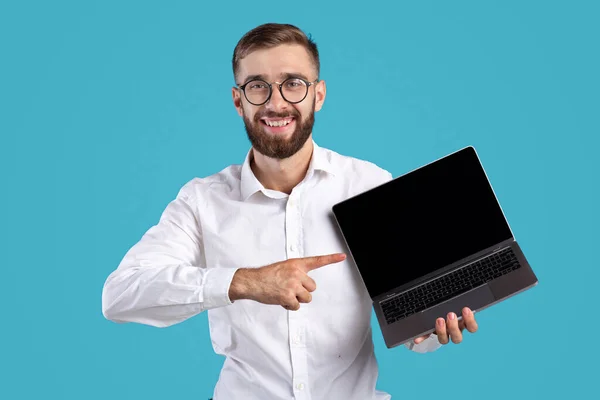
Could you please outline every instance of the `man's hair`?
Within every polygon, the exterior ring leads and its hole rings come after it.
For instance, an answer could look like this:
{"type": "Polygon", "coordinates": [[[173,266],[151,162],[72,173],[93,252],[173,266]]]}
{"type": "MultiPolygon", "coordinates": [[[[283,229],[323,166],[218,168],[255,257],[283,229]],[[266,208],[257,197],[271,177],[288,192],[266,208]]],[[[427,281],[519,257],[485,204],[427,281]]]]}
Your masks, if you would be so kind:
{"type": "Polygon", "coordinates": [[[249,54],[255,50],[271,48],[283,44],[298,44],[304,46],[308,52],[311,58],[318,76],[320,72],[320,66],[319,55],[316,43],[301,30],[297,27],[289,24],[268,23],[259,26],[246,33],[239,41],[234,50],[232,62],[233,72],[236,79],[240,61],[249,54]]]}

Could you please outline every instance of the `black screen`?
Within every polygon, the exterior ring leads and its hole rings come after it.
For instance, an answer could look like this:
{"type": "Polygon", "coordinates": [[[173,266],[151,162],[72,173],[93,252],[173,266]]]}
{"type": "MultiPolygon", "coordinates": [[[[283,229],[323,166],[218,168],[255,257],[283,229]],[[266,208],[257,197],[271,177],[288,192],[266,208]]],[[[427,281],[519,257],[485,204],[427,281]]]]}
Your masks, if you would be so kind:
{"type": "Polygon", "coordinates": [[[468,147],[334,206],[333,210],[370,295],[374,297],[500,242],[511,237],[511,232],[473,148],[468,147]]]}

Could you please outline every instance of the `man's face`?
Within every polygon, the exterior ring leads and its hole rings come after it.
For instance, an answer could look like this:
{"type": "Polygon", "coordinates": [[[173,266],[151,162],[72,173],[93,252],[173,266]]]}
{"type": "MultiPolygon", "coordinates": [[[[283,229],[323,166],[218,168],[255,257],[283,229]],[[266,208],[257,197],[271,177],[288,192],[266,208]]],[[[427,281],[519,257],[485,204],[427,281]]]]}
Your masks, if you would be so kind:
{"type": "Polygon", "coordinates": [[[283,98],[276,82],[282,83],[289,76],[299,77],[311,82],[317,79],[316,70],[306,49],[299,45],[281,45],[273,48],[258,50],[253,52],[240,61],[236,82],[241,85],[246,83],[253,77],[258,77],[273,85],[271,97],[267,103],[257,106],[249,103],[240,89],[233,88],[232,93],[234,104],[239,114],[243,119],[248,136],[255,150],[270,158],[282,159],[290,157],[302,148],[311,135],[314,122],[314,112],[321,110],[325,95],[325,82],[321,81],[308,87],[308,93],[305,99],[299,103],[291,104],[283,98]]]}

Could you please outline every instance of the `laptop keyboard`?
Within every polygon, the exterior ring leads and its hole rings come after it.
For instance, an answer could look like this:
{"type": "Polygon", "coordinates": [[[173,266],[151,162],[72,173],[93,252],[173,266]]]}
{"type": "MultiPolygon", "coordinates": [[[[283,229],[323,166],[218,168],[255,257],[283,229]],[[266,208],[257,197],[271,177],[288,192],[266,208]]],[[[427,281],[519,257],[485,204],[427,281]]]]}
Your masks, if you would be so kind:
{"type": "Polygon", "coordinates": [[[459,295],[519,268],[520,265],[513,250],[509,247],[443,276],[397,296],[381,302],[383,312],[388,324],[395,322],[459,295]]]}

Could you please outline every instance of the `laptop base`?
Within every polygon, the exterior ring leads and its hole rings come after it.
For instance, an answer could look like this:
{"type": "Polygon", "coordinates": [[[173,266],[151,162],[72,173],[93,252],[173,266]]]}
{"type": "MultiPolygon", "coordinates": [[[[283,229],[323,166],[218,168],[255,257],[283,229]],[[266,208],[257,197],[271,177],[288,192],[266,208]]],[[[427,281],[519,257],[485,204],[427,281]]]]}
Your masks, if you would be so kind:
{"type": "Polygon", "coordinates": [[[413,340],[418,337],[426,335],[435,331],[435,320],[441,317],[445,319],[449,312],[453,312],[462,319],[462,309],[467,306],[474,312],[478,312],[495,304],[535,286],[538,282],[537,278],[530,267],[518,244],[514,241],[509,245],[514,251],[521,266],[516,270],[495,279],[483,285],[401,320],[391,324],[387,323],[379,302],[373,304],[387,348],[392,348],[413,340]]]}

